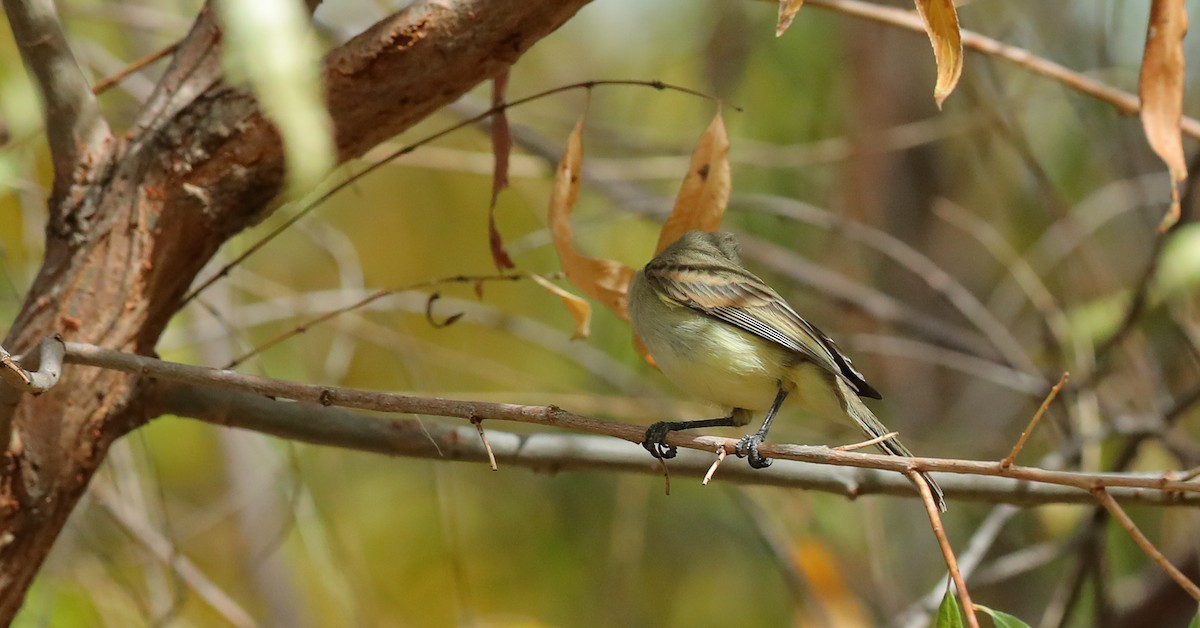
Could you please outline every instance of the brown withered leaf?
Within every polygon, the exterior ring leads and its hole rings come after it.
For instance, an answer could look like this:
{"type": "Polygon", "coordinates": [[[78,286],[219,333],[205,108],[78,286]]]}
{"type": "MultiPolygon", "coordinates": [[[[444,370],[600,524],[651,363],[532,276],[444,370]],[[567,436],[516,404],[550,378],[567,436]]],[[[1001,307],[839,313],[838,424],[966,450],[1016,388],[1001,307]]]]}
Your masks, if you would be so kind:
{"type": "Polygon", "coordinates": [[[719,229],[729,198],[731,186],[730,166],[728,161],[729,141],[720,110],[716,115],[701,137],[693,153],[689,167],[671,214],[664,223],[655,250],[656,255],[689,230],[715,231],[719,229]]]}
{"type": "Polygon", "coordinates": [[[1189,26],[1184,0],[1152,0],[1139,84],[1141,107],[1140,114],[1145,134],[1151,147],[1167,166],[1171,180],[1171,205],[1160,225],[1160,231],[1166,231],[1178,221],[1180,214],[1180,190],[1188,175],[1180,125],[1182,115],[1185,74],[1183,39],[1189,26]]]}
{"type": "Polygon", "coordinates": [[[783,35],[791,25],[794,19],[796,14],[803,4],[803,0],[779,0],[778,15],[776,32],[776,36],[779,37],[783,35]]]}
{"type": "MultiPolygon", "coordinates": [[[[494,161],[492,193],[488,214],[488,229],[490,249],[495,266],[500,271],[516,267],[505,247],[495,222],[495,210],[500,192],[509,186],[508,172],[512,143],[511,133],[505,109],[492,114],[491,135],[494,161]]],[[[504,102],[509,73],[506,71],[493,80],[492,106],[496,107],[504,102]]]]}
{"type": "Polygon", "coordinates": [[[586,338],[590,333],[590,325],[591,309],[589,304],[582,298],[567,291],[540,275],[531,273],[530,277],[539,285],[559,298],[575,321],[576,325],[572,339],[586,338]]]}
{"type": "Polygon", "coordinates": [[[628,302],[627,291],[635,270],[617,261],[586,256],[575,250],[572,243],[573,235],[570,223],[570,216],[578,196],[582,155],[582,131],[585,117],[581,117],[568,139],[567,146],[556,170],[555,180],[550,202],[548,219],[553,241],[568,280],[583,292],[607,307],[624,320],[628,321],[628,302]]]}
{"type": "Polygon", "coordinates": [[[916,8],[923,21],[934,51],[937,68],[937,81],[934,94],[936,103],[940,110],[944,101],[953,91],[961,75],[963,64],[963,54],[958,19],[953,0],[916,0],[916,8]]]}

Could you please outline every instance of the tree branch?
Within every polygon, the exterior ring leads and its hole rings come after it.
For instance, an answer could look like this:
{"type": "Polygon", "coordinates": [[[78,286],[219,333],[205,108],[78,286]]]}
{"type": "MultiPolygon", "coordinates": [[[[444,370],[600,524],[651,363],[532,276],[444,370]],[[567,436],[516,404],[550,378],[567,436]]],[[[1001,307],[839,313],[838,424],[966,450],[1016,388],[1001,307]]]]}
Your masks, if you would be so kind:
{"type": "Polygon", "coordinates": [[[47,133],[55,174],[52,198],[63,199],[74,183],[77,167],[92,165],[111,138],[108,125],[101,115],[95,97],[69,47],[52,0],[3,0],[3,5],[23,61],[41,89],[47,133]]]}
{"type": "MultiPolygon", "coordinates": [[[[420,397],[304,384],[169,362],[78,343],[67,343],[67,362],[137,373],[157,381],[162,392],[149,395],[151,416],[164,412],[177,412],[217,423],[242,426],[290,438],[398,455],[437,456],[438,447],[418,443],[427,438],[421,425],[361,417],[348,413],[318,417],[310,405],[272,401],[270,406],[242,406],[247,413],[239,418],[227,403],[216,403],[218,398],[206,397],[203,404],[177,388],[164,387],[164,381],[221,389],[221,396],[233,390],[271,398],[392,413],[436,415],[474,420],[499,420],[543,425],[614,437],[635,443],[642,440],[645,428],[571,413],[554,406],[536,406],[420,397]],[[282,409],[306,409],[297,414],[283,415],[282,409]],[[422,438],[399,438],[406,430],[422,438]],[[222,411],[205,410],[205,404],[214,404],[222,411]]],[[[1020,466],[1003,467],[997,462],[926,458],[902,458],[837,450],[819,446],[763,444],[763,454],[770,457],[818,464],[881,470],[900,474],[910,471],[935,471],[976,476],[996,476],[1010,480],[1004,501],[1022,502],[1028,494],[1052,485],[1066,492],[1059,501],[1092,501],[1091,491],[1099,487],[1126,487],[1131,495],[1161,504],[1200,505],[1200,482],[1173,481],[1162,474],[1093,474],[1056,471],[1020,466]]],[[[668,439],[671,445],[714,452],[722,445],[731,450],[735,445],[734,439],[673,433],[668,439]]],[[[491,440],[498,459],[503,462],[525,449],[523,444],[501,440],[502,434],[492,430],[491,440]]],[[[462,450],[462,443],[478,440],[471,427],[452,437],[453,451],[472,452],[473,459],[487,460],[486,452],[480,443],[476,449],[462,450]]],[[[848,483],[825,478],[824,489],[851,495],[861,494],[857,479],[848,483]]],[[[941,480],[949,495],[957,497],[958,482],[941,480]]],[[[697,461],[696,472],[702,476],[711,460],[697,461]]],[[[643,454],[637,468],[653,467],[643,454]]],[[[996,495],[999,484],[983,492],[996,495]]],[[[580,461],[595,464],[595,455],[580,461]]],[[[915,496],[911,484],[904,493],[915,496]]],[[[973,483],[964,493],[978,489],[973,483]]],[[[1114,495],[1127,496],[1114,488],[1114,495]]],[[[640,449],[624,447],[636,454],[640,449]]],[[[612,455],[607,448],[601,457],[612,455]]],[[[962,478],[977,482],[979,477],[962,478]]]]}
{"type": "MultiPolygon", "coordinates": [[[[168,414],[314,444],[394,456],[486,463],[490,460],[474,426],[451,427],[435,422],[367,416],[337,408],[273,400],[263,395],[177,382],[159,381],[152,392],[151,410],[154,415],[168,414]]],[[[517,434],[488,428],[488,440],[500,466],[516,466],[544,472],[588,470],[661,475],[661,467],[640,448],[606,436],[545,433],[517,434]]],[[[915,496],[912,483],[900,474],[885,471],[781,460],[768,469],[754,470],[745,465],[723,465],[718,479],[739,484],[799,488],[841,495],[851,499],[866,495],[915,496]]],[[[1093,496],[1070,487],[1027,483],[1014,479],[990,477],[944,476],[938,480],[947,494],[961,501],[977,501],[1032,506],[1056,503],[1094,504],[1093,496]]],[[[1112,489],[1108,492],[1116,499],[1126,503],[1200,507],[1200,496],[1188,495],[1177,497],[1166,492],[1137,489],[1112,489]]],[[[671,473],[701,480],[713,459],[708,453],[684,449],[670,463],[671,473]]]]}

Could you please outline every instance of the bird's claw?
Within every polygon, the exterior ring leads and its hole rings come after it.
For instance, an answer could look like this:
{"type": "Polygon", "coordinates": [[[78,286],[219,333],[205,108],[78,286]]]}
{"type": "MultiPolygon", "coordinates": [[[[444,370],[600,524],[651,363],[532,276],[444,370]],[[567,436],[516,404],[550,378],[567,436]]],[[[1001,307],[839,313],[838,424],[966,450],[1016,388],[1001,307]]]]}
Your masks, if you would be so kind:
{"type": "Polygon", "coordinates": [[[741,438],[736,445],[735,453],[740,458],[748,458],[748,464],[753,468],[758,469],[762,469],[770,466],[773,460],[762,456],[758,453],[758,448],[763,441],[763,436],[759,434],[749,434],[741,438]]]}
{"type": "Polygon", "coordinates": [[[677,446],[666,444],[665,440],[668,434],[672,429],[670,422],[656,422],[648,427],[646,431],[642,442],[642,446],[657,459],[668,459],[676,457],[677,453],[677,446]]]}

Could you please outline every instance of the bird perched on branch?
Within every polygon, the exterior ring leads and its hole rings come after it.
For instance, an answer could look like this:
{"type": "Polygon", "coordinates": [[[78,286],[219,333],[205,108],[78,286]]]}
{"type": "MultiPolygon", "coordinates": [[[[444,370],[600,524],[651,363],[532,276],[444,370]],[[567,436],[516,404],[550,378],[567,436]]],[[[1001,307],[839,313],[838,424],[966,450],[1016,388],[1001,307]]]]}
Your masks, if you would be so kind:
{"type": "MultiPolygon", "coordinates": [[[[743,267],[735,239],[731,234],[690,231],[671,244],[634,276],[629,291],[629,312],[633,327],[665,375],[688,392],[731,409],[729,416],[712,419],[656,422],[647,429],[642,445],[658,459],[675,457],[676,447],[664,443],[669,432],[694,428],[747,425],[754,411],[768,411],[759,430],[740,439],[735,452],[755,468],[765,468],[772,462],[757,452],[784,400],[794,394],[809,412],[830,416],[849,416],[871,440],[890,433],[859,398],[881,398],[830,338],[795,312],[777,292],[743,267]]],[[[887,454],[912,457],[911,453],[897,438],[883,439],[876,445],[887,454]]],[[[929,474],[921,474],[942,510],[946,509],[942,491],[929,474]]]]}

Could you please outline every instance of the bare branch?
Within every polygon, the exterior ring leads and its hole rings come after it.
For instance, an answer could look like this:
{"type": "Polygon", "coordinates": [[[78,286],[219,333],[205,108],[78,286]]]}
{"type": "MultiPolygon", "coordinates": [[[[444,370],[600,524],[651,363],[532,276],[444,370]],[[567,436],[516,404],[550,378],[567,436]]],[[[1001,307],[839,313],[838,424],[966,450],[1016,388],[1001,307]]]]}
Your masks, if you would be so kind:
{"type": "Polygon", "coordinates": [[[957,560],[949,543],[940,515],[942,508],[934,497],[926,481],[925,482],[916,470],[909,470],[904,473],[918,489],[930,521],[931,527],[943,555],[951,578],[954,582],[962,608],[969,626],[973,628],[980,628],[969,592],[964,579],[958,567],[957,560]]]}
{"type": "MultiPolygon", "coordinates": [[[[642,426],[613,422],[577,414],[552,406],[536,406],[422,397],[304,384],[175,363],[79,343],[67,343],[67,362],[137,373],[152,378],[251,393],[277,399],[384,412],[520,422],[562,428],[640,443],[645,433],[642,426]]],[[[905,458],[840,451],[821,446],[763,444],[764,455],[787,460],[904,473],[913,470],[1011,478],[1011,496],[1001,501],[1015,501],[1044,484],[1074,488],[1066,493],[1086,498],[1098,487],[1126,487],[1136,494],[1164,504],[1177,503],[1192,505],[1200,501],[1200,482],[1184,482],[1170,479],[1162,474],[1077,473],[1018,466],[1003,468],[996,462],[932,458],[905,458]]],[[[292,438],[401,455],[406,452],[385,446],[393,437],[388,430],[403,429],[398,423],[359,426],[371,433],[346,435],[345,426],[332,421],[317,427],[310,417],[294,425],[274,423],[275,434],[292,438]],[[323,433],[328,441],[313,437],[323,433]],[[344,442],[347,437],[353,440],[353,446],[344,442]]],[[[672,445],[711,452],[723,444],[727,449],[737,446],[734,439],[673,433],[667,440],[672,445]]],[[[496,437],[492,442],[498,461],[506,456],[496,437]]],[[[945,482],[948,493],[956,496],[957,482],[945,482]]],[[[226,413],[214,421],[228,423],[234,420],[226,413]]],[[[701,475],[708,467],[707,460],[696,469],[701,475]]],[[[840,489],[854,495],[861,493],[856,486],[851,490],[840,489]]],[[[453,449],[461,451],[463,444],[451,443],[453,449]]],[[[905,481],[907,496],[915,495],[905,481]]],[[[643,454],[641,467],[650,464],[643,454]]],[[[300,404],[279,403],[282,408],[300,404]]],[[[462,441],[478,442],[473,436],[462,441]]],[[[478,454],[487,456],[481,447],[478,454]]]]}
{"type": "Polygon", "coordinates": [[[68,45],[52,0],[3,0],[3,5],[23,60],[42,91],[46,127],[55,173],[53,197],[59,199],[64,197],[74,181],[77,167],[91,164],[112,136],[99,110],[95,97],[68,45]]]}
{"type": "Polygon", "coordinates": [[[1168,560],[1149,540],[1138,528],[1128,515],[1104,488],[1097,488],[1094,492],[1097,499],[1134,541],[1153,562],[1159,566],[1196,601],[1200,603],[1200,588],[1168,560]]]}
{"type": "Polygon", "coordinates": [[[1069,372],[1064,372],[1059,381],[1053,386],[1025,429],[1021,434],[1018,440],[1008,455],[1000,462],[1001,466],[1006,468],[1012,465],[1016,458],[1027,442],[1029,438],[1050,405],[1068,381],[1069,377],[1069,372]]]}
{"type": "MultiPolygon", "coordinates": [[[[273,400],[258,394],[164,381],[157,383],[151,399],[155,414],[170,414],[224,426],[257,431],[282,438],[385,455],[452,461],[488,463],[488,454],[475,429],[467,425],[456,428],[435,422],[367,416],[337,408],[273,400]]],[[[519,434],[489,429],[489,444],[498,463],[540,471],[591,470],[662,476],[662,468],[640,448],[609,437],[551,433],[519,434]]],[[[889,472],[780,460],[768,469],[754,470],[743,464],[724,465],[720,479],[739,484],[811,489],[854,499],[866,495],[915,496],[912,485],[905,476],[889,472]]],[[[1056,503],[1094,504],[1092,495],[1069,487],[1027,483],[1006,478],[950,476],[938,481],[955,499],[1029,506],[1056,503]]],[[[1179,497],[1164,492],[1135,489],[1111,489],[1114,498],[1128,503],[1200,507],[1200,496],[1186,495],[1179,497]]],[[[670,462],[673,472],[701,480],[711,467],[713,453],[683,450],[670,462]]]]}

